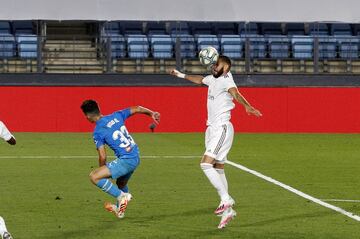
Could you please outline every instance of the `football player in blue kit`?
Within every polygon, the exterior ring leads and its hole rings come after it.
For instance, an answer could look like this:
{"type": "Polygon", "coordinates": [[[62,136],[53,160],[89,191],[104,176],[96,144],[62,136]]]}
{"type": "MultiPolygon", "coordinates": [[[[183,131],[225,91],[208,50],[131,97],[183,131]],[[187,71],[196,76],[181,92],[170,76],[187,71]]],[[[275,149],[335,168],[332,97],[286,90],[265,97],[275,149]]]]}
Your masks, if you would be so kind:
{"type": "Polygon", "coordinates": [[[92,123],[96,124],[93,134],[94,141],[98,152],[99,160],[99,167],[90,173],[90,181],[105,192],[117,199],[117,204],[108,203],[110,202],[105,203],[105,207],[108,211],[112,212],[119,218],[123,218],[127,206],[132,197],[128,190],[127,183],[140,161],[139,154],[139,150],[137,145],[127,130],[124,123],[127,118],[135,114],[144,114],[150,116],[158,124],[160,120],[160,114],[149,109],[139,106],[133,106],[113,113],[108,115],[102,115],[99,107],[96,101],[92,100],[86,100],[82,103],[81,108],[87,119],[92,123]],[[116,159],[110,162],[106,162],[106,154],[105,145],[108,145],[115,153],[116,159]],[[117,180],[117,185],[113,184],[110,178],[117,180]]]}

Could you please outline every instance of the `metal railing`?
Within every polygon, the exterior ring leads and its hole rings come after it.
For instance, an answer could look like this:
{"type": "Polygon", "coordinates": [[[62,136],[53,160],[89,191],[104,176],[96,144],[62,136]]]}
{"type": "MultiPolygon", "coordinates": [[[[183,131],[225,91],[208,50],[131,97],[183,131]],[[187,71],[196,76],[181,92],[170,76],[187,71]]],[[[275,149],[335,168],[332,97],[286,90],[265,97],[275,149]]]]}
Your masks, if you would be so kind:
{"type": "Polygon", "coordinates": [[[197,53],[199,48],[208,45],[214,45],[221,54],[227,55],[232,59],[233,65],[232,72],[240,74],[277,73],[334,74],[339,73],[360,74],[360,36],[279,36],[246,35],[216,36],[215,41],[200,41],[198,36],[169,35],[157,36],[153,35],[139,37],[133,36],[110,35],[101,37],[97,36],[85,38],[74,38],[70,40],[51,40],[41,36],[26,36],[22,36],[21,40],[15,36],[0,36],[0,73],[87,73],[164,73],[175,67],[189,73],[202,73],[207,70],[198,62],[197,53]]]}

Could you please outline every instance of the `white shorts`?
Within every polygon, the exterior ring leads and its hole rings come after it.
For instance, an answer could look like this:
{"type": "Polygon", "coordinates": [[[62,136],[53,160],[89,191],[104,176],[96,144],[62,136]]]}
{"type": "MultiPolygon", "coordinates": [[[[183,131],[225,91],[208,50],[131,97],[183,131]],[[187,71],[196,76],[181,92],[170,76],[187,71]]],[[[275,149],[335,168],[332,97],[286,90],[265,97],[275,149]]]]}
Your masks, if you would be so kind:
{"type": "Polygon", "coordinates": [[[213,126],[211,125],[207,127],[205,135],[205,144],[206,150],[204,154],[213,158],[218,162],[216,163],[224,163],[227,159],[227,155],[230,150],[233,141],[234,131],[233,126],[231,122],[228,122],[218,126],[213,126]]]}

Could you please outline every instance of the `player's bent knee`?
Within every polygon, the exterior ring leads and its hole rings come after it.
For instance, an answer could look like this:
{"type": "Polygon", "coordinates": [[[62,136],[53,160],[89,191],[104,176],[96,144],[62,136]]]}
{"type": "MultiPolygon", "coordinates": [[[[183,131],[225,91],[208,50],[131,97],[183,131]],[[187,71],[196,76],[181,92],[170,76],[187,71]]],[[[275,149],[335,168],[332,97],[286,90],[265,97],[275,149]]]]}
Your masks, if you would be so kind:
{"type": "Polygon", "coordinates": [[[99,180],[95,172],[96,171],[92,171],[89,176],[90,181],[94,184],[97,184],[98,180],[99,180]]]}
{"type": "Polygon", "coordinates": [[[213,168],[213,165],[209,163],[200,163],[200,166],[202,170],[205,170],[213,168]]]}

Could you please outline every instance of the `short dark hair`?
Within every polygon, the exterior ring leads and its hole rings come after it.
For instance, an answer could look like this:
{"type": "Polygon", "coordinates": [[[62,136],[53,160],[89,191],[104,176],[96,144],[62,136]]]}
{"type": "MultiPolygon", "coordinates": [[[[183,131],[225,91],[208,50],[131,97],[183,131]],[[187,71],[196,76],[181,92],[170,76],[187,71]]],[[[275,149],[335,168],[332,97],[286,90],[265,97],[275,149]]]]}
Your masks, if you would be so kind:
{"type": "Polygon", "coordinates": [[[86,100],[82,103],[81,108],[84,114],[100,114],[100,112],[98,104],[95,100],[89,99],[90,100],[86,100]]]}
{"type": "Polygon", "coordinates": [[[231,69],[231,62],[230,58],[224,55],[220,55],[218,59],[218,61],[220,61],[226,63],[231,69]]]}

